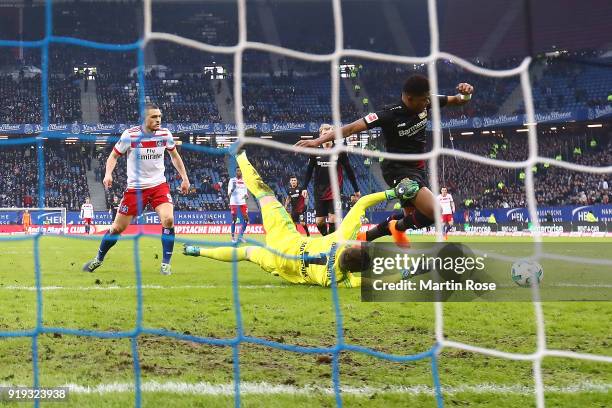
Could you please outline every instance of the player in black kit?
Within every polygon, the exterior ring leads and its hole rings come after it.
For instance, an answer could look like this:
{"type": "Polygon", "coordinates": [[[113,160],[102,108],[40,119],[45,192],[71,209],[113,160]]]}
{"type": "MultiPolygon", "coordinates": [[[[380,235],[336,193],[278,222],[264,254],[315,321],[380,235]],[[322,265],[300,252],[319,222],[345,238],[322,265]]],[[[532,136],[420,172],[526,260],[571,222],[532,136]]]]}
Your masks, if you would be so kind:
{"type": "MultiPolygon", "coordinates": [[[[330,180],[329,175],[330,157],[326,155],[311,156],[302,186],[305,192],[314,172],[315,215],[317,227],[322,235],[326,235],[335,231],[335,212],[330,180]]],[[[350,181],[356,196],[360,198],[360,191],[352,168],[345,152],[338,156],[337,164],[338,184],[341,192],[342,191],[343,175],[343,168],[350,181]]],[[[333,128],[328,124],[323,124],[318,131],[321,136],[333,128]]],[[[323,145],[323,148],[331,148],[334,142],[328,142],[323,145]]]]}
{"type": "MultiPolygon", "coordinates": [[[[343,138],[377,127],[381,128],[387,152],[415,154],[424,153],[426,146],[426,129],[431,106],[429,82],[427,78],[421,75],[413,75],[407,79],[402,89],[401,100],[378,111],[367,115],[341,128],[341,133],[343,138]]],[[[412,180],[413,197],[401,203],[404,211],[393,215],[359,238],[371,241],[385,235],[392,235],[397,240],[406,240],[404,230],[426,227],[434,223],[435,197],[428,187],[428,177],[425,161],[394,161],[385,159],[382,164],[383,177],[389,186],[396,186],[404,177],[412,180]]],[[[470,84],[460,83],[457,87],[458,94],[453,96],[438,96],[440,107],[466,104],[475,90],[470,84]]],[[[332,130],[320,135],[317,139],[300,141],[296,146],[315,147],[335,139],[335,134],[332,130]]]]}
{"type": "Polygon", "coordinates": [[[308,197],[307,194],[303,194],[304,189],[299,188],[297,176],[291,175],[289,182],[289,186],[284,206],[287,211],[289,211],[289,205],[291,205],[291,212],[290,210],[291,217],[297,229],[297,223],[301,224],[305,231],[307,236],[310,236],[306,218],[306,207],[305,203],[308,197]]]}
{"type": "Polygon", "coordinates": [[[110,204],[109,213],[111,216],[111,225],[114,220],[116,216],[120,206],[120,202],[117,196],[113,196],[113,202],[110,204]]]}

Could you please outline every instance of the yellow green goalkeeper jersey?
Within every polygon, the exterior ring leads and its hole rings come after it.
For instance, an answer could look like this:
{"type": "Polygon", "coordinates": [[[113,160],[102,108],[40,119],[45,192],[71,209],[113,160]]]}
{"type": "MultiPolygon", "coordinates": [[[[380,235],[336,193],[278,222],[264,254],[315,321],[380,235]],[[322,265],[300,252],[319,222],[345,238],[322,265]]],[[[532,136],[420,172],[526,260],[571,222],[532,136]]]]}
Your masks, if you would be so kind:
{"type": "Polygon", "coordinates": [[[361,217],[365,214],[365,209],[386,199],[385,193],[381,192],[362,197],[347,214],[338,230],[332,234],[322,237],[314,238],[304,237],[298,233],[289,215],[279,202],[275,202],[262,206],[262,216],[266,233],[266,244],[268,248],[257,248],[251,256],[251,261],[257,263],[265,270],[271,273],[276,274],[293,283],[312,284],[324,286],[330,286],[332,281],[331,270],[333,270],[339,286],[352,287],[359,287],[362,279],[349,272],[345,273],[339,269],[337,260],[344,249],[344,245],[339,245],[338,241],[354,240],[361,227],[361,217]]]}

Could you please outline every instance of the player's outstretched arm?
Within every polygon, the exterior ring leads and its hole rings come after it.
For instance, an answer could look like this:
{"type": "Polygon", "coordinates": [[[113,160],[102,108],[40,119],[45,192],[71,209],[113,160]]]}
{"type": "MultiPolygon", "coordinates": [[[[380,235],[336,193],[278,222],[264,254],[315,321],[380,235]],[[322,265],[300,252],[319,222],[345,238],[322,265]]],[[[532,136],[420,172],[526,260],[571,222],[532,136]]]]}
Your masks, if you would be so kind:
{"type": "Polygon", "coordinates": [[[180,175],[182,180],[180,188],[183,194],[187,194],[189,191],[190,184],[184,163],[179,153],[178,153],[176,149],[169,151],[173,165],[180,175]]]}
{"type": "MultiPolygon", "coordinates": [[[[297,142],[295,146],[302,147],[317,147],[326,142],[331,141],[335,139],[335,131],[332,127],[332,129],[324,133],[316,139],[308,140],[302,140],[297,142]]],[[[340,128],[342,138],[345,138],[351,135],[365,131],[367,128],[366,124],[362,118],[357,120],[340,128]]]]}
{"type": "Polygon", "coordinates": [[[467,83],[460,83],[457,87],[458,95],[448,96],[447,105],[461,106],[469,102],[474,92],[474,87],[467,83]]]}

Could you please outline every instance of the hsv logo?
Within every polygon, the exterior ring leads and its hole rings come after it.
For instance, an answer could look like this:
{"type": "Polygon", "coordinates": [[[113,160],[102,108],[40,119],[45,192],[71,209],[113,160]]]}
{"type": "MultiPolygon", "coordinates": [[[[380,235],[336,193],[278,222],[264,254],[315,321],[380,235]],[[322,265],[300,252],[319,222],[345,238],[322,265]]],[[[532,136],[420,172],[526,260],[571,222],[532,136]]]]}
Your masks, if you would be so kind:
{"type": "Polygon", "coordinates": [[[366,123],[370,124],[379,119],[376,113],[369,113],[365,118],[366,123]]]}

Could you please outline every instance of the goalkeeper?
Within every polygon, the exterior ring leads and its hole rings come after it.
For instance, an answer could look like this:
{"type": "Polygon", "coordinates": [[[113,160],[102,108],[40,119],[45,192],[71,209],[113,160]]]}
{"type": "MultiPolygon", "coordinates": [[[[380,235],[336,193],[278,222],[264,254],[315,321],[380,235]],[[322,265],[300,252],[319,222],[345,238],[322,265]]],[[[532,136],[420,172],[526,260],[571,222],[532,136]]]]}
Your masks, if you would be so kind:
{"type": "MultiPolygon", "coordinates": [[[[340,244],[339,241],[355,240],[361,226],[361,220],[367,208],[383,201],[400,198],[409,199],[417,194],[419,187],[417,182],[407,179],[402,180],[396,188],[361,197],[345,217],[337,231],[324,237],[313,238],[302,236],[296,229],[292,219],[283,206],[276,198],[272,189],[265,184],[243,151],[236,157],[248,190],[259,200],[266,236],[266,247],[257,246],[202,248],[196,246],[184,245],[184,255],[205,257],[227,262],[238,261],[249,261],[258,265],[267,272],[278,275],[291,283],[320,285],[326,287],[331,285],[330,269],[334,271],[338,285],[346,287],[361,287],[361,278],[353,276],[353,272],[362,272],[370,266],[370,258],[365,248],[340,244]]],[[[397,244],[406,243],[405,234],[395,229],[395,220],[389,225],[397,244]]]]}

